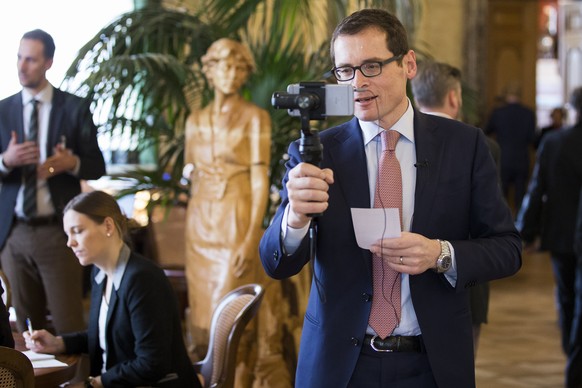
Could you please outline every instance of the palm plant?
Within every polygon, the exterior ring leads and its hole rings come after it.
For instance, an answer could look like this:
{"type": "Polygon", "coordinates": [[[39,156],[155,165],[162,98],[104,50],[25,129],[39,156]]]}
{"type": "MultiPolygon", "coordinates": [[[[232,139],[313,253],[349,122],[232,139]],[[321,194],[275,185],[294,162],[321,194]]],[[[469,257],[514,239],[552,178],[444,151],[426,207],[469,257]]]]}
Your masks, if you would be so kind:
{"type": "Polygon", "coordinates": [[[327,52],[331,31],[338,21],[357,7],[382,7],[393,11],[401,18],[412,34],[420,13],[420,0],[339,0],[335,1],[287,0],[215,0],[165,1],[162,7],[160,0],[146,3],[144,7],[122,15],[100,31],[80,50],[77,58],[68,71],[64,83],[67,89],[92,100],[100,131],[104,134],[118,136],[123,133],[137,139],[133,148],[140,150],[149,146],[158,152],[155,158],[159,167],[154,170],[139,170],[125,175],[135,183],[129,190],[150,189],[161,191],[161,198],[166,201],[186,191],[184,185],[179,184],[183,165],[183,141],[185,121],[191,110],[205,105],[211,99],[211,93],[200,72],[199,60],[211,43],[221,37],[230,37],[246,42],[254,53],[257,69],[242,92],[248,99],[271,112],[273,122],[271,178],[272,187],[278,187],[284,168],[282,161],[288,144],[298,136],[299,122],[284,112],[270,108],[270,97],[274,91],[284,89],[288,84],[309,80],[321,80],[330,66],[327,52]]]}

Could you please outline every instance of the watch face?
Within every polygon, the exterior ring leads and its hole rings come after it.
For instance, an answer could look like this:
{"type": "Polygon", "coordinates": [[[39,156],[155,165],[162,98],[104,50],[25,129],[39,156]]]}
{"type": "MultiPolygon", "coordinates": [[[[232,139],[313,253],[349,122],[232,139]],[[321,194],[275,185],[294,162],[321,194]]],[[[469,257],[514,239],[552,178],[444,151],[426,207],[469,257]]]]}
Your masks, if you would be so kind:
{"type": "Polygon", "coordinates": [[[438,260],[438,268],[439,272],[444,272],[450,269],[452,262],[452,258],[449,256],[444,256],[438,260]]]}

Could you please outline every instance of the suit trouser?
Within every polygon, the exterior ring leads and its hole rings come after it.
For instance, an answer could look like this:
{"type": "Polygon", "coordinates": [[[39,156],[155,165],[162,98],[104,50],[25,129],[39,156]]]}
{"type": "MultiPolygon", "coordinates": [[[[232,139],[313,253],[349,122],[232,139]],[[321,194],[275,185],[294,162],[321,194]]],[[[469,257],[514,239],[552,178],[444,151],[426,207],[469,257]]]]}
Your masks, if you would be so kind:
{"type": "Polygon", "coordinates": [[[381,388],[385,387],[404,388],[437,388],[426,352],[407,352],[375,353],[368,345],[364,345],[347,388],[381,388]]]}
{"type": "Polygon", "coordinates": [[[47,328],[47,308],[52,317],[52,323],[57,334],[87,329],[83,316],[82,293],[82,268],[72,250],[66,246],[66,237],[60,223],[40,226],[31,226],[21,223],[15,222],[0,255],[3,269],[8,277],[11,286],[13,302],[17,317],[17,327],[20,332],[26,330],[26,318],[30,318],[35,329],[47,328]]]}
{"type": "Polygon", "coordinates": [[[565,254],[563,253],[551,252],[551,259],[556,286],[559,320],[562,338],[561,341],[564,353],[568,353],[572,323],[574,318],[575,296],[575,285],[576,265],[577,261],[576,256],[572,253],[565,254]]]}
{"type": "Polygon", "coordinates": [[[557,288],[557,297],[559,308],[559,316],[562,339],[562,345],[564,352],[567,356],[566,377],[566,387],[571,388],[582,388],[582,335],[580,335],[581,325],[580,321],[582,313],[582,259],[580,263],[575,254],[567,254],[552,252],[551,257],[554,274],[557,288]]]}
{"type": "Polygon", "coordinates": [[[577,260],[575,286],[575,297],[574,316],[570,335],[569,350],[566,371],[566,387],[571,388],[582,388],[582,253],[577,253],[577,260]]]}

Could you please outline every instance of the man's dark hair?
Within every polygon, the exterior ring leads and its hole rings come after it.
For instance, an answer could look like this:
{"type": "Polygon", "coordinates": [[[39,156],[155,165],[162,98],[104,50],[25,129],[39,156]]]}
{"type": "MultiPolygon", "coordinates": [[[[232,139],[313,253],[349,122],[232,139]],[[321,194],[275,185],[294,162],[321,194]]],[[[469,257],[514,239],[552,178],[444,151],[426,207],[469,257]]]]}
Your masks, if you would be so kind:
{"type": "Polygon", "coordinates": [[[55,44],[53,39],[51,35],[44,31],[40,29],[35,29],[24,34],[21,39],[26,39],[37,40],[42,42],[44,47],[44,54],[45,58],[49,59],[53,59],[55,50],[55,44]]]}
{"type": "Polygon", "coordinates": [[[411,81],[411,85],[414,98],[419,105],[432,108],[441,107],[448,92],[453,89],[459,86],[461,82],[461,71],[457,68],[448,64],[429,60],[418,63],[416,76],[411,81]]]}
{"type": "MultiPolygon", "coordinates": [[[[378,9],[363,9],[352,14],[341,21],[336,28],[333,33],[330,46],[330,54],[332,62],[335,64],[334,44],[337,38],[342,35],[355,35],[368,28],[374,28],[386,33],[386,40],[387,48],[396,56],[406,54],[409,50],[407,33],[403,25],[395,16],[384,10],[378,9]]],[[[397,63],[402,64],[402,58],[397,63]]]]}

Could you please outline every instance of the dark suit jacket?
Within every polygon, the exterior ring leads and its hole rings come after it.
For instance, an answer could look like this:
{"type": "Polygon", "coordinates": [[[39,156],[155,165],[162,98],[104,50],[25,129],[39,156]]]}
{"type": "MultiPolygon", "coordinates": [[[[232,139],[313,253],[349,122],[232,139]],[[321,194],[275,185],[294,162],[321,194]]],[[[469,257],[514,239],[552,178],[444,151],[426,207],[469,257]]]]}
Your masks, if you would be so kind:
{"type": "Polygon", "coordinates": [[[521,172],[524,174],[529,174],[529,148],[535,138],[536,120],[534,112],[525,106],[518,103],[511,103],[495,109],[492,113],[487,124],[486,131],[487,134],[495,134],[498,143],[501,149],[501,160],[500,167],[502,171],[508,170],[521,172]]]}
{"type": "Polygon", "coordinates": [[[582,190],[581,188],[579,199],[576,225],[574,237],[574,251],[579,258],[582,258],[582,204],[582,190]]]}
{"type": "Polygon", "coordinates": [[[582,160],[580,156],[582,148],[582,123],[578,123],[572,128],[553,132],[546,135],[543,140],[538,151],[536,163],[529,186],[517,219],[517,225],[521,232],[523,240],[531,243],[537,236],[541,236],[541,248],[557,253],[568,254],[574,254],[574,235],[576,224],[576,219],[582,183],[582,160]]]}
{"type": "Polygon", "coordinates": [[[177,304],[172,288],[163,271],[153,262],[133,252],[128,261],[119,289],[113,291],[110,299],[106,327],[106,338],[108,349],[106,372],[102,374],[102,352],[99,346],[98,329],[99,312],[106,281],[97,284],[94,279],[99,270],[95,267],[92,274],[92,285],[89,327],[87,331],[63,336],[67,353],[88,353],[90,357],[90,372],[92,376],[101,375],[102,381],[105,387],[161,386],[166,387],[201,387],[196,376],[184,344],[177,304]],[[177,373],[179,378],[163,385],[155,383],[170,373],[177,373]]]}
{"type": "MultiPolygon", "coordinates": [[[[475,386],[471,321],[467,288],[479,283],[515,274],[521,264],[521,242],[497,183],[497,172],[482,131],[453,120],[415,113],[414,124],[417,160],[428,164],[417,169],[414,215],[411,230],[427,237],[449,240],[455,249],[458,277],[455,288],[442,275],[429,270],[422,274],[409,277],[412,299],[434,376],[439,386],[465,388],[475,386]]],[[[370,208],[370,200],[368,178],[362,134],[356,118],[349,122],[322,132],[323,156],[322,167],[334,170],[334,181],[329,190],[329,207],[317,222],[317,257],[314,263],[314,271],[325,299],[320,298],[313,281],[304,322],[296,379],[296,387],[346,387],[359,357],[370,314],[372,289],[372,256],[370,251],[358,248],[349,208],[370,208]]],[[[283,181],[282,204],[260,242],[260,254],[264,268],[271,277],[282,279],[298,273],[309,260],[309,242],[307,236],[294,254],[285,256],[280,237],[281,219],[288,200],[285,188],[287,174],[283,181]]],[[[287,168],[291,169],[300,162],[297,142],[290,146],[287,168]]]]}
{"type": "MultiPolygon", "coordinates": [[[[97,131],[92,119],[87,101],[78,97],[55,88],[53,97],[47,145],[47,156],[53,155],[53,149],[60,141],[62,135],[66,136],[68,148],[80,158],[80,170],[77,177],[67,173],[62,173],[48,179],[48,185],[53,204],[60,218],[62,210],[71,198],[80,193],[81,189],[80,184],[80,179],[99,179],[106,171],[103,156],[98,146],[96,135],[97,131]]],[[[5,176],[0,175],[0,232],[0,250],[4,244],[12,225],[17,195],[22,181],[22,168],[15,168],[5,176]]],[[[23,109],[21,92],[0,101],[0,152],[4,152],[7,148],[10,140],[12,131],[16,131],[19,143],[24,141],[23,116],[23,109]]]]}

